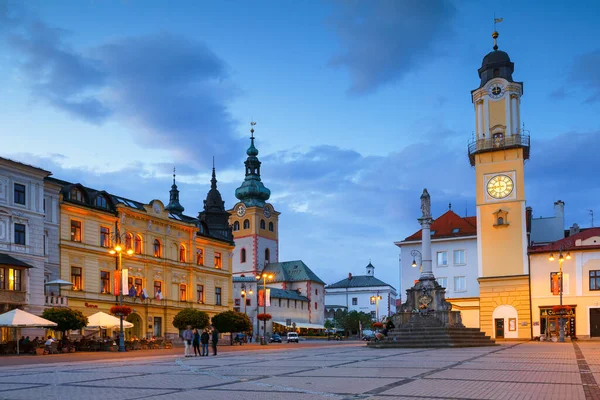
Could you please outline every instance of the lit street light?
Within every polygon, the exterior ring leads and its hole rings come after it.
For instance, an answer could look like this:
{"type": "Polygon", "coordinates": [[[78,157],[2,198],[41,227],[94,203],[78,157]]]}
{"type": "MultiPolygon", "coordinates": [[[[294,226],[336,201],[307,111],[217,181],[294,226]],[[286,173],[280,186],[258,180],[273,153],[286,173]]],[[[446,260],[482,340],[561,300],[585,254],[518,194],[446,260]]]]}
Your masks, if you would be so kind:
{"type": "MultiPolygon", "coordinates": [[[[120,235],[118,230],[113,234],[113,239],[114,247],[108,252],[113,255],[116,254],[118,255],[118,268],[120,281],[119,300],[119,305],[122,306],[123,304],[123,292],[127,282],[123,279],[122,256],[123,250],[129,255],[133,254],[133,250],[130,248],[126,250],[122,247],[121,242],[121,237],[127,234],[120,235]]],[[[120,319],[119,344],[119,352],[126,352],[124,340],[123,319],[124,317],[122,313],[119,317],[120,319]]]]}
{"type": "Polygon", "coordinates": [[[243,300],[244,304],[244,314],[246,314],[247,316],[246,309],[246,295],[252,295],[253,293],[253,291],[251,289],[247,291],[245,285],[242,285],[241,296],[243,300]]]}
{"type": "MultiPolygon", "coordinates": [[[[268,274],[263,272],[262,275],[257,275],[256,278],[259,282],[262,277],[263,281],[263,313],[266,314],[266,283],[267,279],[271,280],[275,277],[271,274],[268,274]]],[[[262,339],[265,344],[267,343],[265,338],[266,332],[266,319],[263,319],[263,334],[262,339]]]]}
{"type": "MultiPolygon", "coordinates": [[[[560,299],[561,313],[559,319],[559,342],[564,342],[564,323],[562,311],[563,301],[563,265],[564,259],[570,260],[571,256],[568,250],[565,256],[563,256],[562,247],[562,243],[559,250],[559,259],[558,257],[559,265],[559,270],[558,277],[560,280],[559,291],[560,295],[560,299]]],[[[553,253],[550,254],[549,261],[553,262],[555,259],[553,253]]]]}
{"type": "Polygon", "coordinates": [[[376,296],[372,296],[370,297],[371,303],[375,302],[376,306],[376,321],[379,321],[378,308],[379,300],[383,299],[382,298],[382,296],[378,294],[376,296]]]}
{"type": "Polygon", "coordinates": [[[414,269],[417,265],[416,259],[418,256],[419,262],[420,273],[421,271],[422,273],[422,255],[420,251],[415,249],[411,251],[411,256],[413,256],[413,260],[411,265],[414,269]]]}

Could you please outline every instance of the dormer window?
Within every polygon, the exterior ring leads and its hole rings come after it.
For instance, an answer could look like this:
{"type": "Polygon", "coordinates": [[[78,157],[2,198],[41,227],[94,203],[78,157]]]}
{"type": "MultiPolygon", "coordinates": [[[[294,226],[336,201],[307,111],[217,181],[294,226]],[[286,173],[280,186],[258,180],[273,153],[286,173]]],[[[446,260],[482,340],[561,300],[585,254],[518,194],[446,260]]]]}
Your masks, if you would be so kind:
{"type": "Polygon", "coordinates": [[[437,232],[435,230],[431,230],[430,232],[430,236],[432,236],[437,232]]]}
{"type": "Polygon", "coordinates": [[[108,208],[108,204],[106,199],[104,196],[100,195],[101,196],[96,197],[95,202],[95,206],[98,207],[106,209],[108,208]]]}
{"type": "Polygon", "coordinates": [[[454,228],[452,231],[452,233],[458,233],[460,232],[460,228],[454,228]]]}
{"type": "Polygon", "coordinates": [[[70,200],[81,202],[83,202],[83,194],[80,189],[74,188],[70,190],[70,200]]]}

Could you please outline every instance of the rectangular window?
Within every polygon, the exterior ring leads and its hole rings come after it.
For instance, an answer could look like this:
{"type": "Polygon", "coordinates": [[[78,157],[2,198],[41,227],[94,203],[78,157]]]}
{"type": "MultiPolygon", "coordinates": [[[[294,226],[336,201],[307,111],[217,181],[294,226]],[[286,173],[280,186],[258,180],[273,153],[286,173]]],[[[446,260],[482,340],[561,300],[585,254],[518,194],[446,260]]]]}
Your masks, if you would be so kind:
{"type": "Polygon", "coordinates": [[[591,270],[589,273],[589,290],[592,291],[596,291],[600,290],[600,270],[591,270]]]}
{"type": "Polygon", "coordinates": [[[25,185],[15,183],[14,186],[14,203],[17,204],[26,205],[26,190],[25,185]]]}
{"type": "Polygon", "coordinates": [[[318,306],[317,302],[315,302],[314,305],[315,310],[317,310],[318,306]]]}
{"type": "Polygon", "coordinates": [[[101,271],[101,293],[106,294],[110,293],[110,272],[106,271],[101,271]]]}
{"type": "Polygon", "coordinates": [[[25,245],[26,243],[26,238],[25,225],[16,223],[14,225],[14,240],[15,244],[21,245],[25,245]]]}
{"type": "Polygon", "coordinates": [[[162,336],[162,318],[160,317],[154,317],[154,336],[157,337],[157,338],[162,336]]]}
{"type": "Polygon", "coordinates": [[[200,303],[204,303],[204,289],[203,285],[198,284],[197,287],[197,302],[200,303]]]}
{"type": "Polygon", "coordinates": [[[246,306],[251,306],[251,299],[246,299],[246,306]]]}
{"type": "Polygon", "coordinates": [[[73,284],[72,289],[73,290],[78,291],[82,290],[82,268],[80,267],[71,267],[71,283],[73,284]]]}
{"type": "Polygon", "coordinates": [[[465,263],[465,251],[463,250],[454,250],[453,254],[454,256],[454,265],[464,265],[465,263]]]}
{"type": "Polygon", "coordinates": [[[21,270],[9,268],[8,271],[8,285],[7,289],[13,291],[21,291],[21,275],[22,271],[21,270]]]}
{"type": "Polygon", "coordinates": [[[160,281],[154,281],[154,296],[157,300],[161,300],[162,298],[162,282],[160,281]]]}
{"type": "Polygon", "coordinates": [[[446,267],[448,264],[447,256],[447,252],[445,251],[441,251],[443,252],[437,252],[437,266],[440,267],[446,267]]]}
{"type": "Polygon", "coordinates": [[[222,264],[221,253],[217,252],[215,252],[214,256],[214,260],[215,268],[221,269],[222,268],[222,264]]]}
{"type": "Polygon", "coordinates": [[[219,287],[215,287],[215,305],[221,305],[221,288],[219,287]]]}
{"type": "Polygon", "coordinates": [[[71,241],[80,242],[82,241],[82,237],[81,232],[82,234],[81,226],[81,222],[79,221],[72,220],[71,223],[71,241]]]}
{"type": "Polygon", "coordinates": [[[204,263],[204,254],[203,249],[197,249],[196,252],[196,259],[197,265],[203,265],[204,263]]]}
{"type": "Polygon", "coordinates": [[[462,292],[466,291],[466,277],[462,276],[456,276],[458,277],[454,277],[454,291],[457,292],[462,292]]]}
{"type": "Polygon", "coordinates": [[[281,299],[282,298],[278,299],[278,306],[281,307],[281,299]]]}
{"type": "Polygon", "coordinates": [[[180,284],[179,289],[180,295],[179,297],[180,301],[186,301],[187,299],[187,286],[184,284],[180,284]]]}
{"type": "Polygon", "coordinates": [[[290,301],[291,300],[287,299],[287,308],[290,308],[290,301]]]}
{"type": "Polygon", "coordinates": [[[4,290],[5,288],[5,268],[0,268],[0,290],[4,290]]]}
{"type": "Polygon", "coordinates": [[[106,248],[110,247],[110,229],[106,227],[101,227],[100,230],[100,246],[106,248]]]}
{"type": "Polygon", "coordinates": [[[358,305],[358,298],[354,297],[352,299],[352,305],[354,306],[358,305]]]}
{"type": "Polygon", "coordinates": [[[442,286],[443,288],[447,288],[447,278],[445,277],[439,277],[435,279],[441,287],[442,286]]]}

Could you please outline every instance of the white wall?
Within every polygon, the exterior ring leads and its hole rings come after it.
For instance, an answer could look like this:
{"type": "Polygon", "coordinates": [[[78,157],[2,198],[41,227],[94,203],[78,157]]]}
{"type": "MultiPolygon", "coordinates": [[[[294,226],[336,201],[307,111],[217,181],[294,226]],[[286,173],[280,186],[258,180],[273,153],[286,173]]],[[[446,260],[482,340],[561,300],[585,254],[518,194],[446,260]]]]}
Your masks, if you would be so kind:
{"type": "Polygon", "coordinates": [[[370,302],[370,298],[378,293],[383,298],[379,300],[378,311],[380,321],[385,316],[393,315],[396,311],[395,305],[396,295],[394,290],[388,286],[379,286],[375,287],[348,288],[348,291],[344,288],[326,289],[325,302],[327,306],[347,306],[349,311],[356,311],[368,313],[377,312],[377,305],[370,302]],[[357,305],[352,305],[354,297],[357,301],[357,305]]]}

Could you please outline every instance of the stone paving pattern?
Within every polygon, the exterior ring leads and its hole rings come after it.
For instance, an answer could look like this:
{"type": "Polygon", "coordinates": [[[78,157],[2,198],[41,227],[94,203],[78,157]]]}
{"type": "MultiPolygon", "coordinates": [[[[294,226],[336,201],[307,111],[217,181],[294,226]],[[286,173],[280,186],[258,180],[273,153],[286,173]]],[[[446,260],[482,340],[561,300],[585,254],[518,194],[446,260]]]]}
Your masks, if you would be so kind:
{"type": "Polygon", "coordinates": [[[491,399],[600,400],[600,341],[580,341],[571,343],[545,343],[536,342],[508,343],[493,347],[449,349],[371,349],[360,343],[338,343],[309,348],[268,346],[260,351],[242,351],[223,353],[218,356],[184,358],[176,356],[159,356],[140,359],[133,358],[9,366],[3,366],[0,357],[0,399],[98,399],[109,400],[158,399],[162,400],[211,399],[253,400],[282,399],[312,400],[317,399],[363,399],[380,400],[403,399],[491,399]]]}

